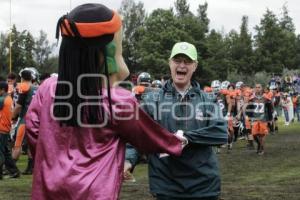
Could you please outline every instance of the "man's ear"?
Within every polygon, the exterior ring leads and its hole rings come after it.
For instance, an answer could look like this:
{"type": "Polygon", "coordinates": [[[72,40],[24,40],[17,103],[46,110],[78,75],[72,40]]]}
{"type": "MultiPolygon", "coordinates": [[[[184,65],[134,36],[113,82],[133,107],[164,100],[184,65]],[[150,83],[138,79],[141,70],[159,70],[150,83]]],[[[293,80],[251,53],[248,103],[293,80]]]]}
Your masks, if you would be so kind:
{"type": "Polygon", "coordinates": [[[194,68],[193,72],[195,72],[196,71],[198,66],[198,62],[195,62],[194,64],[194,68]]]}

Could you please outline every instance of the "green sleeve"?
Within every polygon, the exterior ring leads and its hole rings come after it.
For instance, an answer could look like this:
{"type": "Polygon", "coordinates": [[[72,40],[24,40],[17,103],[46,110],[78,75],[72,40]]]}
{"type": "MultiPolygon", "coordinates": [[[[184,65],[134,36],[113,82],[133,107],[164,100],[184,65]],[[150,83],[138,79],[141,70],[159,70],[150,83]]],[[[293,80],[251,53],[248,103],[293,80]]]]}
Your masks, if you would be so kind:
{"type": "Polygon", "coordinates": [[[206,118],[204,122],[205,126],[192,130],[187,130],[189,131],[184,132],[184,134],[187,138],[189,142],[189,143],[193,144],[208,145],[212,146],[226,144],[228,139],[227,128],[227,122],[222,116],[219,106],[215,105],[209,106],[205,105],[206,109],[205,114],[206,118]]]}

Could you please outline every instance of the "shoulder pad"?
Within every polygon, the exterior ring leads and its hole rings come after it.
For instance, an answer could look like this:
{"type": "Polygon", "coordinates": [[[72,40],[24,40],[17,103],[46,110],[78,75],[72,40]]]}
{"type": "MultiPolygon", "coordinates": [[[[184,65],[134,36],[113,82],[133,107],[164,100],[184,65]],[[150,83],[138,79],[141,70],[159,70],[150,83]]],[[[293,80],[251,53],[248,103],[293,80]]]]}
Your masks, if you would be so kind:
{"type": "Polygon", "coordinates": [[[220,89],[220,94],[227,95],[229,94],[229,91],[226,89],[222,89],[221,91],[220,89]]]}
{"type": "Polygon", "coordinates": [[[145,87],[143,86],[136,86],[136,88],[135,86],[133,90],[135,94],[143,94],[145,91],[145,87]]]}
{"type": "Polygon", "coordinates": [[[18,91],[20,94],[26,94],[30,89],[30,84],[26,83],[20,83],[17,85],[18,91]]]}

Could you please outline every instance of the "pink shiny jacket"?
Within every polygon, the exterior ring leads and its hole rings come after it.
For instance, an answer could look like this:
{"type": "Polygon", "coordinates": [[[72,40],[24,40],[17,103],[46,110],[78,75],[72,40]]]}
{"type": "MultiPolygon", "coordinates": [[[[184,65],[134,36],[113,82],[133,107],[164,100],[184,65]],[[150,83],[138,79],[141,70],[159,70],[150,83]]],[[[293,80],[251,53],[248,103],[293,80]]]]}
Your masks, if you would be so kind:
{"type": "MultiPolygon", "coordinates": [[[[114,105],[118,104],[119,106],[113,107],[113,111],[119,118],[115,120],[115,125],[110,127],[98,128],[68,127],[60,126],[58,122],[51,117],[51,106],[54,101],[56,78],[50,78],[41,85],[38,90],[32,101],[26,116],[26,134],[35,162],[32,191],[32,199],[36,199],[41,200],[46,199],[65,200],[69,199],[80,200],[114,200],[118,199],[122,181],[125,150],[125,143],[129,142],[141,151],[145,153],[157,153],[164,152],[176,156],[180,155],[182,150],[180,141],[173,135],[150,118],[139,107],[134,97],[126,90],[119,88],[112,89],[112,101],[114,105]],[[124,108],[128,106],[134,108],[132,110],[124,108]]],[[[107,103],[107,95],[103,101],[107,103]]]]}

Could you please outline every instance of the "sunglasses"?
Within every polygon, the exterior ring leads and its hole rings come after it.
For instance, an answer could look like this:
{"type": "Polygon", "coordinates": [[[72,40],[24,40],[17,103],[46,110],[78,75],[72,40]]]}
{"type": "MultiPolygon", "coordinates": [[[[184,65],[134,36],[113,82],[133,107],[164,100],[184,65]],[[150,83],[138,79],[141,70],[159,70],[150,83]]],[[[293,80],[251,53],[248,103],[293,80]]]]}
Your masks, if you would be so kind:
{"type": "Polygon", "coordinates": [[[173,60],[172,61],[176,63],[177,64],[179,64],[183,62],[185,64],[190,64],[194,63],[194,61],[188,58],[184,57],[175,57],[171,59],[173,60]]]}

